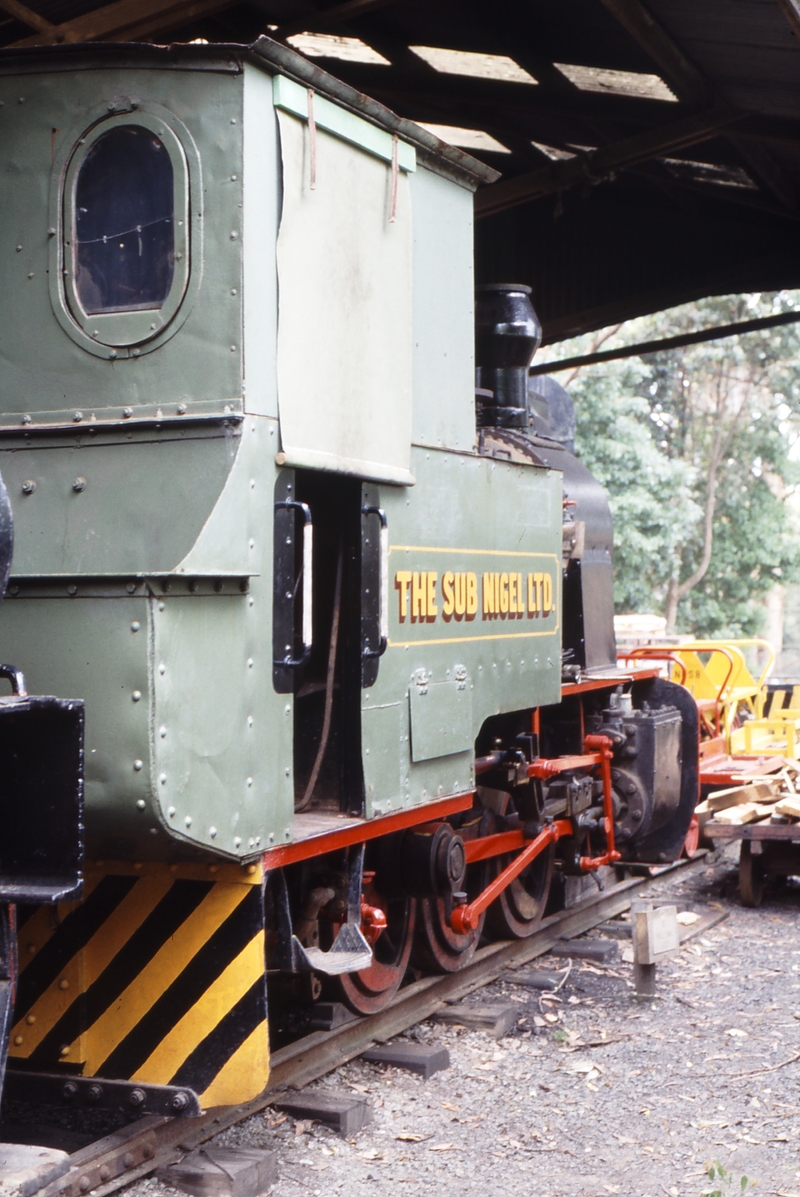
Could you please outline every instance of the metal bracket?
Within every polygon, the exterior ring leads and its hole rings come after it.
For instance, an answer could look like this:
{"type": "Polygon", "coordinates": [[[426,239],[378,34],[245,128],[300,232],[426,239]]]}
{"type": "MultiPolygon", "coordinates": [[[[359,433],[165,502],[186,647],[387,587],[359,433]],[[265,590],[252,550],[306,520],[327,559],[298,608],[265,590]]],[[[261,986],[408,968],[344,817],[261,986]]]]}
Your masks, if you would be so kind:
{"type": "Polygon", "coordinates": [[[9,1066],[6,1071],[5,1084],[5,1095],[10,1099],[38,1105],[42,1103],[81,1109],[94,1108],[126,1108],[139,1114],[156,1114],[173,1116],[196,1117],[202,1113],[197,1094],[192,1089],[167,1085],[150,1085],[129,1081],[111,1080],[67,1074],[54,1074],[23,1071],[9,1066]]]}

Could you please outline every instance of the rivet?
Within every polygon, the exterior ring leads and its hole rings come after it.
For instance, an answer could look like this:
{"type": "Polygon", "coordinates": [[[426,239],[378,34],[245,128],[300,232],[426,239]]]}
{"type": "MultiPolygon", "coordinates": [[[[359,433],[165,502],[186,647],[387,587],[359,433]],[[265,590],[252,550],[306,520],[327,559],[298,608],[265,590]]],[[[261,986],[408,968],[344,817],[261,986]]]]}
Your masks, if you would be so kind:
{"type": "Polygon", "coordinates": [[[150,331],[155,331],[157,326],[154,322],[150,324],[150,331]]]}
{"type": "Polygon", "coordinates": [[[209,834],[211,838],[215,838],[217,834],[217,828],[213,826],[209,828],[209,834]]]}
{"type": "Polygon", "coordinates": [[[24,1041],[23,1036],[21,1035],[16,1035],[14,1038],[14,1042],[15,1046],[22,1046],[24,1041]]]}
{"type": "Polygon", "coordinates": [[[162,772],[159,777],[160,784],[165,785],[167,780],[167,773],[162,772]]]}
{"type": "Polygon", "coordinates": [[[236,345],[234,344],[230,346],[230,351],[232,352],[236,352],[236,345]]]}
{"type": "Polygon", "coordinates": [[[138,703],[141,699],[142,695],[140,690],[134,690],[131,697],[133,702],[138,703]]]}
{"type": "Polygon", "coordinates": [[[130,407],[125,407],[122,413],[124,418],[130,418],[133,413],[133,409],[130,407]]]}
{"type": "Polygon", "coordinates": [[[159,666],[159,673],[163,676],[166,672],[166,666],[164,663],[160,663],[159,666]]]}
{"type": "Polygon", "coordinates": [[[287,778],[290,776],[290,771],[291,773],[290,767],[287,766],[284,771],[287,778]]]}
{"type": "Polygon", "coordinates": [[[167,730],[166,726],[162,725],[159,729],[159,734],[161,738],[166,738],[167,730]]]}
{"type": "Polygon", "coordinates": [[[73,421],[76,422],[81,422],[83,419],[83,413],[79,411],[74,412],[73,421]]]}
{"type": "Polygon", "coordinates": [[[140,353],[139,349],[134,349],[132,352],[132,356],[136,358],[140,355],[140,353]]]}
{"type": "Polygon", "coordinates": [[[232,288],[230,293],[231,293],[232,296],[235,296],[237,294],[237,290],[236,288],[232,288]]]}
{"type": "Polygon", "coordinates": [[[184,403],[179,403],[177,406],[177,414],[182,415],[186,413],[187,409],[187,405],[184,403]]]}
{"type": "Polygon", "coordinates": [[[257,866],[254,864],[248,864],[246,871],[250,875],[255,874],[257,870],[257,866]]]}
{"type": "Polygon", "coordinates": [[[27,279],[32,279],[34,278],[34,274],[33,272],[29,272],[27,277],[29,278],[27,279]]]}
{"type": "Polygon", "coordinates": [[[136,804],[137,808],[142,811],[146,809],[146,804],[143,799],[139,799],[136,804]]]}
{"type": "Polygon", "coordinates": [[[72,584],[67,587],[67,593],[71,596],[76,596],[78,589],[77,585],[72,584]]]}
{"type": "Polygon", "coordinates": [[[22,493],[28,495],[34,493],[36,489],[36,482],[30,479],[26,480],[22,483],[22,493]]]}
{"type": "Polygon", "coordinates": [[[136,759],[133,764],[134,771],[141,771],[143,767],[143,761],[140,759],[136,759]]]}
{"type": "Polygon", "coordinates": [[[21,252],[23,248],[23,247],[21,244],[16,246],[16,252],[21,252]]]}
{"type": "Polygon", "coordinates": [[[34,955],[37,949],[35,943],[29,943],[27,946],[27,953],[30,955],[34,955]]]}
{"type": "Polygon", "coordinates": [[[63,1045],[60,1050],[60,1056],[64,1057],[69,1055],[70,1049],[69,1045],[63,1045]]]}
{"type": "Polygon", "coordinates": [[[139,621],[135,620],[130,624],[131,631],[135,633],[139,631],[141,626],[139,621]]]}
{"type": "Polygon", "coordinates": [[[36,1021],[36,1016],[33,1014],[29,1014],[26,1018],[27,1025],[34,1025],[36,1021]]]}
{"type": "Polygon", "coordinates": [[[252,727],[254,722],[254,719],[252,715],[251,715],[247,717],[247,725],[248,727],[252,727]]]}
{"type": "Polygon", "coordinates": [[[99,1170],[99,1176],[101,1181],[105,1182],[110,1179],[111,1173],[111,1168],[107,1165],[103,1165],[99,1170]]]}
{"type": "Polygon", "coordinates": [[[252,669],[254,663],[253,658],[248,658],[247,663],[248,668],[252,669]]]}
{"type": "Polygon", "coordinates": [[[238,238],[238,232],[234,230],[230,232],[230,237],[233,241],[234,240],[238,238]]]}
{"type": "Polygon", "coordinates": [[[231,125],[235,125],[237,123],[236,118],[230,118],[230,123],[231,125]]]}
{"type": "Polygon", "coordinates": [[[69,982],[66,978],[62,978],[59,982],[59,990],[66,991],[69,987],[69,982]]]}
{"type": "Polygon", "coordinates": [[[246,784],[248,788],[252,787],[253,781],[252,777],[248,777],[246,780],[246,784]]]}
{"type": "Polygon", "coordinates": [[[184,820],[185,825],[187,828],[191,827],[192,823],[192,817],[189,815],[187,815],[184,820]]]}
{"type": "Polygon", "coordinates": [[[122,1160],[123,1165],[127,1169],[131,1168],[135,1162],[135,1157],[132,1153],[128,1152],[123,1155],[122,1160]]]}
{"type": "Polygon", "coordinates": [[[174,806],[170,806],[167,813],[170,818],[174,817],[175,813],[176,813],[176,809],[174,806]]]}
{"type": "Polygon", "coordinates": [[[165,609],[165,604],[163,601],[159,601],[158,606],[158,610],[162,613],[165,609]]]}
{"type": "Polygon", "coordinates": [[[237,176],[238,175],[235,174],[231,175],[231,181],[237,181],[237,176]]]}
{"type": "Polygon", "coordinates": [[[111,349],[108,355],[109,359],[116,359],[117,357],[117,352],[115,349],[111,349]]]}
{"type": "MultiPolygon", "coordinates": [[[[127,593],[132,594],[134,593],[137,587],[135,582],[130,582],[126,584],[126,589],[127,593]]],[[[137,627],[138,629],[138,622],[137,627]]]]}
{"type": "Polygon", "coordinates": [[[32,417],[28,414],[22,415],[22,421],[21,421],[23,425],[29,425],[32,421],[32,417]]]}
{"type": "Polygon", "coordinates": [[[75,479],[72,485],[73,492],[79,493],[83,491],[86,487],[86,479],[80,476],[75,479]]]}

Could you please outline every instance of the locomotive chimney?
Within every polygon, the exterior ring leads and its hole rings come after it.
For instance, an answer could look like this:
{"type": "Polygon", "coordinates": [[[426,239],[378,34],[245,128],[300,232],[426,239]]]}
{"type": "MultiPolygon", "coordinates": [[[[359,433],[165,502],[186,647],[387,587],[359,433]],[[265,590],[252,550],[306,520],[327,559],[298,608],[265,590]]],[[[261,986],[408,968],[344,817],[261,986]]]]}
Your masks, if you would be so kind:
{"type": "Polygon", "coordinates": [[[491,401],[484,395],[479,421],[481,425],[508,428],[526,428],[530,420],[527,399],[528,369],[541,340],[541,326],[530,301],[530,287],[520,284],[493,284],[478,287],[476,295],[476,350],[477,386],[493,394],[491,401]]]}

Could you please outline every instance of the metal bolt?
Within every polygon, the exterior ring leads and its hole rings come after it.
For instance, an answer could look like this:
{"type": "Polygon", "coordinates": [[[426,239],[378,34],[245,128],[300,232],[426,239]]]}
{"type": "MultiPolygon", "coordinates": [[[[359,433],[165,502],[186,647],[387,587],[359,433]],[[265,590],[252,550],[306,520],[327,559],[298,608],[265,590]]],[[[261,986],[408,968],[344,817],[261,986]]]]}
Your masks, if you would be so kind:
{"type": "Polygon", "coordinates": [[[29,479],[22,482],[22,493],[28,495],[34,493],[36,489],[36,484],[35,480],[29,479]]]}
{"type": "Polygon", "coordinates": [[[145,1091],[138,1087],[133,1089],[129,1095],[129,1104],[134,1107],[139,1107],[143,1105],[146,1099],[145,1091]]]}
{"type": "Polygon", "coordinates": [[[87,1100],[92,1103],[97,1103],[102,1099],[103,1093],[101,1086],[97,1084],[92,1084],[87,1091],[87,1100]]]}
{"type": "Polygon", "coordinates": [[[79,493],[83,491],[86,487],[86,482],[85,478],[79,476],[75,480],[72,485],[73,492],[79,493]]]}
{"type": "Polygon", "coordinates": [[[62,1097],[67,1100],[71,1100],[74,1099],[78,1092],[78,1087],[74,1082],[70,1081],[62,1087],[62,1097]]]}
{"type": "Polygon", "coordinates": [[[174,1095],[170,1103],[171,1108],[177,1112],[179,1112],[187,1108],[189,1100],[186,1094],[182,1092],[179,1092],[174,1095]]]}

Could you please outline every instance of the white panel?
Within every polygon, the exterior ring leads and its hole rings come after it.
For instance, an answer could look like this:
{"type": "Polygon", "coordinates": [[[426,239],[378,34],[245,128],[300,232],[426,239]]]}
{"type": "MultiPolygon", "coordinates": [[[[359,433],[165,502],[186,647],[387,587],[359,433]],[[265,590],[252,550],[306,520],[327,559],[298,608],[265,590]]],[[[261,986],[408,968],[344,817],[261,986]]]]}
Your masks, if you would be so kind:
{"type": "Polygon", "coordinates": [[[414,482],[410,470],[411,408],[411,221],[407,175],[399,171],[395,222],[389,222],[392,187],[391,166],[317,127],[316,137],[315,188],[310,187],[311,156],[308,124],[284,112],[278,111],[284,177],[283,210],[278,241],[279,309],[278,338],[278,389],[282,450],[287,464],[352,473],[369,479],[404,484],[414,482]]]}
{"type": "Polygon", "coordinates": [[[276,247],[279,207],[280,167],[277,122],[273,106],[271,77],[255,67],[246,66],[244,81],[243,124],[243,299],[244,327],[243,334],[245,411],[277,418],[277,282],[276,247]]]}
{"type": "Polygon", "coordinates": [[[475,445],[473,273],[473,195],[456,184],[421,168],[410,181],[413,212],[413,420],[412,439],[416,444],[470,451],[475,445]]]}

